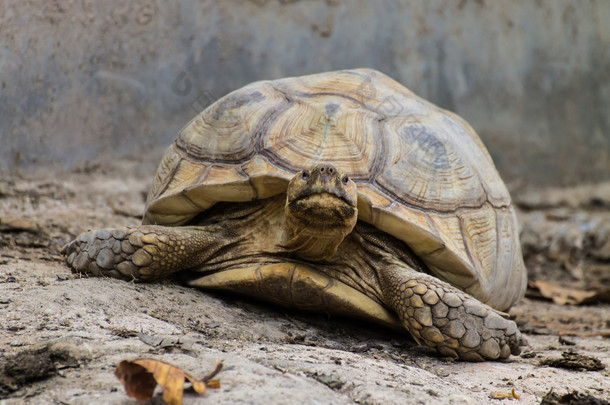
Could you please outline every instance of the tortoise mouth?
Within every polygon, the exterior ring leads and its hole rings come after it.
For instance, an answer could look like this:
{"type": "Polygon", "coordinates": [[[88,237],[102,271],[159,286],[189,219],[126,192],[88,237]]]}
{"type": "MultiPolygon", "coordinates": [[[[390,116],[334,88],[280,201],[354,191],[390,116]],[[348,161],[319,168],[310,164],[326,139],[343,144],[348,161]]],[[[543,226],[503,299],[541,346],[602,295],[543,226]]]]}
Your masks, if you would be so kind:
{"type": "Polygon", "coordinates": [[[307,200],[324,199],[332,201],[333,200],[337,200],[351,207],[355,207],[356,203],[344,192],[343,193],[338,190],[332,189],[324,190],[320,192],[315,192],[310,189],[304,189],[295,195],[293,199],[288,202],[290,204],[294,204],[303,201],[307,200]]]}
{"type": "Polygon", "coordinates": [[[357,213],[357,208],[344,197],[339,194],[324,192],[318,193],[310,193],[301,196],[288,203],[287,207],[295,218],[306,221],[310,225],[317,224],[324,227],[344,226],[346,222],[351,222],[351,220],[357,213]]]}

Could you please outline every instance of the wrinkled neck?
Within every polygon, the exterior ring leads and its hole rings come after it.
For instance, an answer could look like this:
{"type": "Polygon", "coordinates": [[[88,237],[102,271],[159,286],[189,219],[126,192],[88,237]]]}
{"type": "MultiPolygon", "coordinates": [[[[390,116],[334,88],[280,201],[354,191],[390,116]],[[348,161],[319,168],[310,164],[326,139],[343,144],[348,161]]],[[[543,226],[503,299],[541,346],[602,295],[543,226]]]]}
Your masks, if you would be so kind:
{"type": "Polygon", "coordinates": [[[323,261],[328,259],[334,255],[345,236],[342,232],[306,228],[296,233],[284,246],[288,250],[295,253],[303,259],[314,261],[323,261]]]}
{"type": "Polygon", "coordinates": [[[353,229],[357,220],[357,215],[354,215],[353,220],[343,224],[339,224],[326,221],[317,221],[316,218],[298,218],[291,215],[286,215],[286,223],[290,240],[282,246],[306,260],[317,261],[321,261],[326,260],[333,256],[344,239],[353,229]]]}

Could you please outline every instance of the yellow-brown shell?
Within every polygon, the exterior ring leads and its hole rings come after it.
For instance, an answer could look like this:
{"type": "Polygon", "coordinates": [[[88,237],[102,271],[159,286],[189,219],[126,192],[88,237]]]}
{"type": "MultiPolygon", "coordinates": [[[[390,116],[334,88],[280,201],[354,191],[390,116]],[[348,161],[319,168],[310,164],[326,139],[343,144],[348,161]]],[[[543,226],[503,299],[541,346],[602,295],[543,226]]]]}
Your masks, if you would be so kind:
{"type": "Polygon", "coordinates": [[[359,187],[359,218],[404,241],[422,258],[434,274],[498,309],[506,309],[522,296],[525,288],[526,273],[521,254],[516,220],[509,194],[483,144],[472,128],[461,118],[422,99],[389,77],[375,70],[357,69],[253,83],[222,97],[187,124],[166,152],[159,167],[148,199],[144,222],[174,226],[186,224],[196,215],[220,201],[246,201],[265,198],[285,192],[290,178],[303,168],[318,162],[330,162],[347,172],[359,187]]]}

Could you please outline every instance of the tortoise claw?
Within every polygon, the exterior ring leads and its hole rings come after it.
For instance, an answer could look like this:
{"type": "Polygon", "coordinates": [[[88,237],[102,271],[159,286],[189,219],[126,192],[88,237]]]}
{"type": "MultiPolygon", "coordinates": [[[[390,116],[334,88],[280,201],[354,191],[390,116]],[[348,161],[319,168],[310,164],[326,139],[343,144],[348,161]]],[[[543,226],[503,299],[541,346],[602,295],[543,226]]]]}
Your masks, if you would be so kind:
{"type": "Polygon", "coordinates": [[[101,229],[103,230],[85,232],[78,235],[76,239],[68,243],[61,249],[61,253],[65,256],[68,264],[75,273],[87,274],[97,276],[105,276],[123,279],[131,279],[135,275],[128,272],[121,272],[117,270],[122,264],[131,260],[131,255],[122,248],[122,238],[125,237],[127,229],[123,230],[101,229]]]}

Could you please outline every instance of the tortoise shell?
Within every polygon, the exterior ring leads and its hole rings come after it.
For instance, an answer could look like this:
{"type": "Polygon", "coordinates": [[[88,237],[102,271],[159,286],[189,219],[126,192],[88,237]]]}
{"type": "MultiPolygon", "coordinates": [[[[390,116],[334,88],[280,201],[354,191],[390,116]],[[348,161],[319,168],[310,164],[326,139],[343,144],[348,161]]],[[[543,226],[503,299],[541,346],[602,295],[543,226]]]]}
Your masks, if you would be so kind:
{"type": "Polygon", "coordinates": [[[389,77],[375,70],[356,69],[252,83],[223,97],[199,114],[182,129],[174,143],[165,152],[147,200],[144,223],[180,227],[219,201],[240,202],[266,198],[285,192],[290,179],[303,168],[319,162],[330,162],[348,173],[358,187],[358,217],[406,243],[426,263],[432,274],[464,290],[487,304],[502,310],[509,307],[523,295],[526,283],[526,273],[519,244],[516,218],[509,194],[495,167],[489,154],[474,130],[461,118],[422,99],[389,77]]]}

